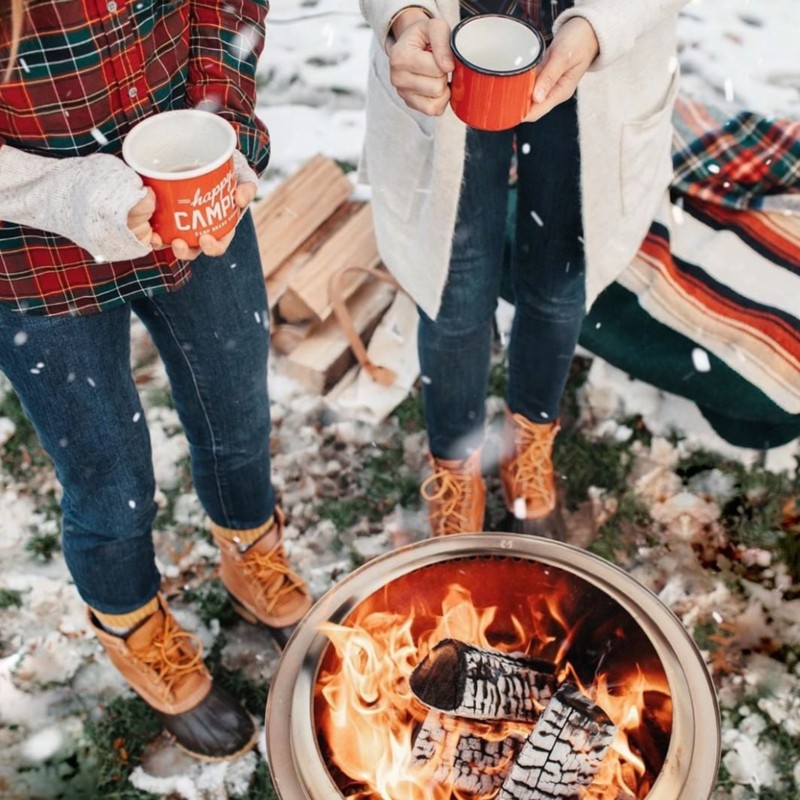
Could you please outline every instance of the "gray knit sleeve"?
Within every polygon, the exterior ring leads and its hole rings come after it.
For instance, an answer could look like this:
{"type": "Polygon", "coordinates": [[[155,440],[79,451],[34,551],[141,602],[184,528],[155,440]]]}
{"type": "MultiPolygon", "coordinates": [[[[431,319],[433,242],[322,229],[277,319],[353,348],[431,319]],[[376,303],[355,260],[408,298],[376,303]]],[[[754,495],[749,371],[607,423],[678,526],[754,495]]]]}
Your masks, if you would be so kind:
{"type": "Polygon", "coordinates": [[[119,158],[104,153],[82,157],[56,159],[30,154],[4,144],[0,149],[0,219],[61,235],[83,248],[98,260],[113,261],[133,259],[146,255],[152,249],[138,240],[127,226],[127,217],[130,210],[145,194],[145,189],[139,176],[119,158]]]}

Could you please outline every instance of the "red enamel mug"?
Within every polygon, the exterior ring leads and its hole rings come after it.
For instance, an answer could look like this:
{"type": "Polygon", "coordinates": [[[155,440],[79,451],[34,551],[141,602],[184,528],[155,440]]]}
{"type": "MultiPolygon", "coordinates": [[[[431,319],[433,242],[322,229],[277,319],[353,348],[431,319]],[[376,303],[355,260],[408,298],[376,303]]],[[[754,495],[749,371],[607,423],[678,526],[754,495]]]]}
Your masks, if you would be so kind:
{"type": "Polygon", "coordinates": [[[123,158],[142,178],[143,184],[153,189],[156,199],[156,207],[150,223],[165,243],[181,238],[191,246],[197,246],[201,235],[210,234],[219,240],[236,227],[240,214],[235,198],[236,183],[234,173],[233,153],[237,143],[236,131],[226,120],[210,112],[197,109],[182,109],[160,113],[143,120],[133,127],[123,142],[123,158]]]}
{"type": "Polygon", "coordinates": [[[455,114],[468,125],[481,130],[498,131],[513,128],[523,120],[530,110],[532,103],[532,95],[538,69],[545,54],[545,42],[539,31],[523,19],[498,14],[468,16],[455,26],[451,34],[451,47],[455,62],[452,78],[450,104],[455,114]]]}

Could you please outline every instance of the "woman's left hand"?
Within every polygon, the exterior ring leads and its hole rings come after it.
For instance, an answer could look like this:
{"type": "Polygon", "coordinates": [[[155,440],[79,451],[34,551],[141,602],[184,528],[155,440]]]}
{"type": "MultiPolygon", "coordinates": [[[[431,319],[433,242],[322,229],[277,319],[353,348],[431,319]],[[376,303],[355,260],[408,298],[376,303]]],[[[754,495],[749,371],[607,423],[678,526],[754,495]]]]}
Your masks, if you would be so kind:
{"type": "Polygon", "coordinates": [[[533,122],[541,118],[554,107],[570,98],[576,90],[579,81],[599,52],[599,43],[591,24],[582,17],[573,17],[566,21],[554,37],[537,76],[533,94],[534,104],[523,122],[533,122]]]}
{"type": "MultiPolygon", "coordinates": [[[[184,240],[176,239],[170,243],[174,255],[181,260],[193,260],[201,254],[214,257],[224,254],[233,238],[236,232],[235,228],[221,239],[216,239],[212,234],[204,234],[199,237],[199,246],[195,248],[190,247],[184,240]]],[[[235,195],[236,204],[243,212],[255,197],[258,184],[251,182],[237,184],[235,195]]]]}

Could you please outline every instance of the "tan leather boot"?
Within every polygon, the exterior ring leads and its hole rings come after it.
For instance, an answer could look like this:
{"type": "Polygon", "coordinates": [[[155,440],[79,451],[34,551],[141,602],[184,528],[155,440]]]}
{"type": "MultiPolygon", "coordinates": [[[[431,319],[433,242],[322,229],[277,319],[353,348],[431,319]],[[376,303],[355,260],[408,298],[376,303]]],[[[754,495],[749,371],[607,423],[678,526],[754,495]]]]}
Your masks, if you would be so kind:
{"type": "Polygon", "coordinates": [[[252,748],[257,738],[257,730],[252,719],[236,700],[220,687],[215,686],[202,660],[202,646],[197,638],[180,627],[171,614],[163,598],[159,596],[159,608],[124,638],[105,632],[89,610],[89,624],[115,666],[130,685],[157,714],[167,730],[183,750],[200,759],[214,761],[234,758],[252,748]]]}
{"type": "Polygon", "coordinates": [[[507,409],[505,422],[504,441],[500,467],[500,473],[506,507],[509,513],[512,530],[563,540],[565,532],[563,519],[558,505],[552,457],[553,443],[560,429],[559,422],[545,424],[533,423],[520,414],[511,414],[507,409]]]}
{"type": "Polygon", "coordinates": [[[308,594],[305,583],[290,568],[283,549],[284,515],[276,507],[274,524],[263,536],[243,551],[228,535],[221,535],[223,529],[212,523],[211,532],[220,550],[220,577],[231,596],[234,607],[238,613],[251,623],[260,623],[273,628],[281,628],[295,624],[301,619],[312,605],[312,597],[308,594]]]}
{"type": "Polygon", "coordinates": [[[465,460],[449,460],[430,458],[433,473],[421,484],[420,493],[428,503],[429,518],[433,537],[453,534],[479,532],[483,530],[485,507],[485,488],[481,472],[480,451],[476,451],[465,460]]]}

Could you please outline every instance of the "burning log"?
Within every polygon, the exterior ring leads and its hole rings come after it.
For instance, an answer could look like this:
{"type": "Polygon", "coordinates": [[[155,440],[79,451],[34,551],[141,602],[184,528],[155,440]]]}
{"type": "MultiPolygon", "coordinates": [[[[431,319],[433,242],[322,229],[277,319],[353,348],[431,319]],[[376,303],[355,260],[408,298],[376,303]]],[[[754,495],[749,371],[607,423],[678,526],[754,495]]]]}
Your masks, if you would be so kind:
{"type": "Polygon", "coordinates": [[[579,800],[593,780],[616,733],[616,727],[603,710],[570,684],[564,683],[549,702],[521,750],[498,795],[498,800],[579,800]]]}
{"type": "Polygon", "coordinates": [[[420,701],[429,706],[456,716],[485,721],[497,720],[531,722],[537,719],[542,707],[552,697],[555,683],[554,667],[552,663],[480,648],[452,639],[445,639],[438,643],[415,669],[410,678],[410,687],[420,701]]]}
{"type": "Polygon", "coordinates": [[[428,715],[416,735],[411,757],[413,766],[419,768],[429,765],[436,765],[432,777],[436,782],[462,792],[482,796],[498,790],[502,784],[516,755],[524,740],[523,736],[505,736],[498,733],[497,738],[491,738],[465,729],[464,723],[431,711],[428,715]]]}

